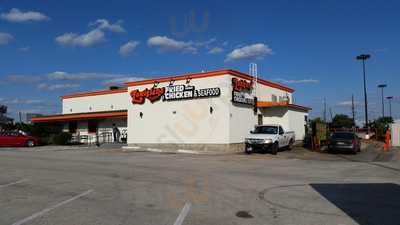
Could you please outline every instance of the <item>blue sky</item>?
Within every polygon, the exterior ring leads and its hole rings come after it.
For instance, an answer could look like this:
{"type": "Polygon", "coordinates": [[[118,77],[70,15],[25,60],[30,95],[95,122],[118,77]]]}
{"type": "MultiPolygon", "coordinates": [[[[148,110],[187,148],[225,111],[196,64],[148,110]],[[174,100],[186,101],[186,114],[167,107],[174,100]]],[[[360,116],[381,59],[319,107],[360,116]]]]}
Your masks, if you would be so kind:
{"type": "Polygon", "coordinates": [[[17,112],[59,113],[61,109],[59,96],[69,93],[107,88],[108,84],[133,79],[146,78],[225,68],[230,68],[247,72],[249,62],[258,63],[258,71],[262,78],[281,82],[295,89],[295,103],[313,107],[312,117],[321,116],[324,96],[333,112],[350,114],[350,95],[355,94],[358,120],[363,121],[362,66],[354,59],[358,54],[368,53],[373,56],[367,63],[367,79],[371,118],[381,115],[380,93],[376,87],[379,83],[387,83],[386,94],[395,96],[393,103],[393,116],[400,119],[400,94],[397,87],[400,83],[398,58],[400,34],[400,2],[394,0],[312,1],[289,0],[265,1],[115,1],[36,1],[0,0],[0,103],[8,104],[11,116],[15,116],[17,112]]]}

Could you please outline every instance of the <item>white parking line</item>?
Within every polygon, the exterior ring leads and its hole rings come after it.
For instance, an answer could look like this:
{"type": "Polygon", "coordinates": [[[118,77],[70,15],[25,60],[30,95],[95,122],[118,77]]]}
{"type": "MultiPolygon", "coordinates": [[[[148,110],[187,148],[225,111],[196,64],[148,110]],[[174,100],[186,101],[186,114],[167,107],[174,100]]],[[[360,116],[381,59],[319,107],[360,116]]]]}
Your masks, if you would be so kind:
{"type": "Polygon", "coordinates": [[[87,191],[82,193],[69,199],[59,203],[55,205],[45,209],[30,216],[26,218],[16,222],[11,225],[21,225],[34,219],[43,215],[44,214],[49,212],[57,208],[75,200],[91,193],[94,190],[89,190],[87,191]]]}
{"type": "Polygon", "coordinates": [[[183,222],[185,218],[189,212],[191,208],[191,203],[186,203],[180,213],[174,224],[175,225],[182,225],[183,222]]]}
{"type": "Polygon", "coordinates": [[[0,185],[0,188],[8,187],[16,184],[22,183],[28,181],[28,179],[22,179],[11,183],[0,185]]]}

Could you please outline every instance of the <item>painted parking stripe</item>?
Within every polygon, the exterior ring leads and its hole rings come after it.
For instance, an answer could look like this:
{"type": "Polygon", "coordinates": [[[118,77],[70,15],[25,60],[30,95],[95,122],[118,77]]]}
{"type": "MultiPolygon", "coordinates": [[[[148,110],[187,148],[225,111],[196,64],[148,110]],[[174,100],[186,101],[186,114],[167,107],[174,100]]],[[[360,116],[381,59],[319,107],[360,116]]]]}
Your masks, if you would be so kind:
{"type": "Polygon", "coordinates": [[[191,208],[191,203],[186,203],[180,213],[174,224],[175,225],[182,225],[185,218],[189,212],[191,208]]]}
{"type": "Polygon", "coordinates": [[[27,179],[22,179],[11,183],[0,185],[0,188],[8,187],[14,185],[28,181],[27,179]]]}
{"type": "Polygon", "coordinates": [[[36,213],[30,216],[16,222],[11,225],[21,225],[32,220],[45,214],[55,209],[64,205],[80,198],[93,192],[93,190],[88,190],[67,200],[64,201],[50,207],[36,213]]]}

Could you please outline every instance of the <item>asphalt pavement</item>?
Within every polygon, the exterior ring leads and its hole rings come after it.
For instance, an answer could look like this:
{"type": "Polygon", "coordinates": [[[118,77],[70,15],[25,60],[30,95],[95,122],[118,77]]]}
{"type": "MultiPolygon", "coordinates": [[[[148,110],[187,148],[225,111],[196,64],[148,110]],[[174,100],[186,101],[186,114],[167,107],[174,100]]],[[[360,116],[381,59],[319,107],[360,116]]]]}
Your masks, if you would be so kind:
{"type": "Polygon", "coordinates": [[[379,154],[380,150],[367,146],[360,155],[313,153],[299,147],[289,152],[281,152],[276,156],[268,154],[204,155],[180,154],[168,154],[145,152],[133,152],[120,149],[106,149],[102,150],[89,148],[71,150],[48,147],[39,151],[32,149],[0,149],[0,225],[92,225],[121,225],[125,224],[156,225],[177,225],[186,224],[201,225],[210,224],[229,225],[233,224],[322,225],[363,224],[396,225],[400,224],[400,215],[397,211],[400,207],[400,169],[398,163],[394,158],[379,154]]]}

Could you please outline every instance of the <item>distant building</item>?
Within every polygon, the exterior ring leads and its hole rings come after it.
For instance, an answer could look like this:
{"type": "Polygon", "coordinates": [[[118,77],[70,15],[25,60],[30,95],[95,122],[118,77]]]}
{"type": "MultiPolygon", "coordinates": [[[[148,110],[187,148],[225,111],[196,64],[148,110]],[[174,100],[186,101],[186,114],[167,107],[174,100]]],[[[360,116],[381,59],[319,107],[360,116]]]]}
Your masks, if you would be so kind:
{"type": "Polygon", "coordinates": [[[269,81],[253,77],[247,74],[233,70],[220,70],[180,75],[147,80],[128,82],[125,87],[99,91],[71,94],[62,97],[62,114],[31,118],[33,123],[56,123],[64,125],[64,131],[70,133],[80,141],[111,139],[115,128],[119,129],[124,140],[131,146],[164,147],[178,149],[195,149],[220,152],[235,151],[241,148],[247,134],[258,124],[279,124],[286,130],[295,132],[295,139],[300,141],[304,139],[306,122],[310,108],[294,104],[292,94],[294,90],[288,87],[269,81]]]}
{"type": "Polygon", "coordinates": [[[32,118],[37,117],[43,116],[43,114],[33,113],[26,113],[26,122],[28,123],[32,123],[32,118]]]}

